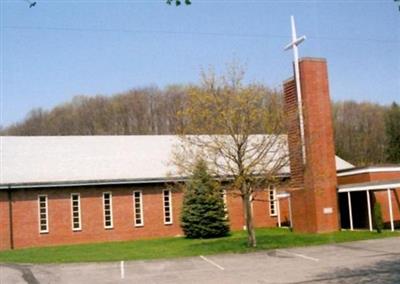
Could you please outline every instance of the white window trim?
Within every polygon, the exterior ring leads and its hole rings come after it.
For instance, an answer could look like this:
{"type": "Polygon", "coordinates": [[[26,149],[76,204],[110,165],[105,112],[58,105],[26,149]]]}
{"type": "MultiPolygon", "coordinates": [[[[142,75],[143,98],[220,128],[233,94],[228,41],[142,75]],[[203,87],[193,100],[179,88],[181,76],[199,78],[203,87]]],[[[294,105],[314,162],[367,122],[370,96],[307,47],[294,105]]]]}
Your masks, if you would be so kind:
{"type": "Polygon", "coordinates": [[[222,197],[225,208],[226,210],[227,208],[227,193],[226,189],[222,189],[222,197]]]}
{"type": "Polygon", "coordinates": [[[142,190],[134,190],[133,193],[133,198],[134,216],[134,223],[135,227],[143,227],[144,225],[143,205],[143,195],[142,190]],[[136,204],[135,193],[139,193],[140,195],[140,209],[141,223],[137,223],[136,212],[136,204]]]}
{"type": "Polygon", "coordinates": [[[222,190],[222,195],[223,199],[224,209],[227,214],[228,211],[228,207],[227,194],[227,190],[225,189],[222,190]]]}
{"type": "Polygon", "coordinates": [[[81,202],[80,193],[71,193],[70,198],[71,196],[71,222],[72,230],[75,231],[81,231],[82,229],[81,209],[81,202]],[[79,226],[78,228],[74,228],[74,217],[73,212],[74,214],[73,203],[73,196],[78,196],[78,200],[77,198],[78,204],[78,210],[79,226]]]}
{"type": "Polygon", "coordinates": [[[113,227],[113,214],[112,197],[112,192],[103,192],[103,218],[104,228],[107,229],[112,229],[113,227]],[[106,218],[105,201],[105,194],[109,194],[110,200],[110,219],[111,225],[109,226],[106,225],[106,218]]]}
{"type": "Polygon", "coordinates": [[[357,186],[348,186],[347,188],[345,184],[343,189],[339,187],[338,193],[339,192],[340,193],[358,191],[364,191],[368,190],[375,191],[382,190],[386,190],[389,188],[394,188],[392,189],[400,188],[400,183],[386,183],[388,184],[374,185],[369,185],[361,186],[363,185],[357,186]]]}
{"type": "Polygon", "coordinates": [[[42,234],[49,233],[49,226],[48,209],[48,195],[46,194],[39,194],[38,197],[38,213],[39,233],[42,234]],[[45,199],[46,219],[46,230],[42,230],[41,227],[41,217],[40,208],[41,210],[40,203],[40,199],[41,197],[45,197],[46,201],[45,199]]]}
{"type": "Polygon", "coordinates": [[[224,208],[225,215],[225,219],[227,219],[229,214],[228,211],[227,196],[227,191],[226,189],[222,189],[222,197],[224,208]]]}
{"type": "Polygon", "coordinates": [[[173,224],[173,214],[172,197],[172,193],[170,189],[163,189],[162,192],[162,201],[164,216],[164,224],[169,225],[169,224],[173,224]],[[170,216],[170,220],[168,223],[166,220],[166,215],[165,206],[164,201],[165,203],[164,194],[165,191],[168,191],[169,200],[170,216]]]}
{"type": "Polygon", "coordinates": [[[277,205],[278,207],[277,201],[277,197],[276,188],[274,186],[270,186],[268,189],[268,201],[269,199],[268,205],[269,209],[269,213],[271,217],[275,217],[278,216],[278,210],[277,205]],[[271,204],[273,201],[275,212],[274,214],[272,211],[271,204]],[[273,200],[271,200],[271,191],[273,191],[273,200]]]}
{"type": "Polygon", "coordinates": [[[345,170],[347,171],[337,173],[337,176],[341,177],[342,176],[348,176],[360,174],[371,173],[390,172],[400,172],[400,167],[368,167],[370,168],[362,169],[356,169],[358,168],[353,169],[345,170]]]}

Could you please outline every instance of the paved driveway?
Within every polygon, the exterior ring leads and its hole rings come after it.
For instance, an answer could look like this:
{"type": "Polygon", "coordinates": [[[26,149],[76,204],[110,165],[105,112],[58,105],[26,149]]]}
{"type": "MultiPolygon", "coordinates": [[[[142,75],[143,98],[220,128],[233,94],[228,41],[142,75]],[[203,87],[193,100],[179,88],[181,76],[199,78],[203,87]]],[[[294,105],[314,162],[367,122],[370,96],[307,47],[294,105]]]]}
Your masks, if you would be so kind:
{"type": "Polygon", "coordinates": [[[400,283],[400,238],[383,239],[303,248],[273,250],[246,254],[231,254],[185,258],[169,260],[117,262],[111,263],[95,263],[56,265],[0,265],[0,283],[86,283],[143,283],[147,284],[156,283],[216,283],[220,284],[227,283],[400,283]]]}

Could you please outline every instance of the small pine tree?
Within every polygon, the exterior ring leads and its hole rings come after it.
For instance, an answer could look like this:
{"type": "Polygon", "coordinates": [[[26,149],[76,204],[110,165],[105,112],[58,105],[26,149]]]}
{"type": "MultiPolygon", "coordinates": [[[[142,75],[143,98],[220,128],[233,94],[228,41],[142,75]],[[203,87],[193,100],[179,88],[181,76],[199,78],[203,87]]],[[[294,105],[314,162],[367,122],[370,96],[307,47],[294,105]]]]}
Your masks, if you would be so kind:
{"type": "Polygon", "coordinates": [[[381,207],[380,203],[376,202],[374,205],[373,212],[373,220],[374,226],[378,233],[381,233],[382,231],[384,226],[383,221],[381,209],[381,207]]]}
{"type": "Polygon", "coordinates": [[[227,218],[223,199],[221,198],[222,192],[217,182],[212,179],[208,172],[207,167],[204,161],[200,160],[195,166],[191,179],[187,182],[184,194],[184,198],[181,217],[181,226],[185,234],[189,238],[209,238],[226,236],[229,232],[229,223],[227,218]]]}

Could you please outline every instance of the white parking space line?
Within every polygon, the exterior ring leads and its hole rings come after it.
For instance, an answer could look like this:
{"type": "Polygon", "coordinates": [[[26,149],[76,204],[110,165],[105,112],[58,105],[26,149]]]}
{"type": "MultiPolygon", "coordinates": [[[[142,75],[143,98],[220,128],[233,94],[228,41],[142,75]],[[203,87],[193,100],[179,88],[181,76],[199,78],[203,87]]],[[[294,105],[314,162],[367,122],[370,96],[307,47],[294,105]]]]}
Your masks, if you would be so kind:
{"type": "Polygon", "coordinates": [[[121,261],[120,263],[120,267],[121,279],[124,279],[125,277],[125,276],[124,261],[121,261]]]}
{"type": "Polygon", "coordinates": [[[301,254],[294,253],[284,250],[278,250],[281,252],[291,255],[305,259],[310,260],[315,262],[319,262],[319,259],[311,257],[301,254]]]}
{"type": "Polygon", "coordinates": [[[199,257],[203,259],[205,261],[213,265],[221,270],[224,270],[224,267],[223,267],[211,260],[201,255],[199,257]]]}

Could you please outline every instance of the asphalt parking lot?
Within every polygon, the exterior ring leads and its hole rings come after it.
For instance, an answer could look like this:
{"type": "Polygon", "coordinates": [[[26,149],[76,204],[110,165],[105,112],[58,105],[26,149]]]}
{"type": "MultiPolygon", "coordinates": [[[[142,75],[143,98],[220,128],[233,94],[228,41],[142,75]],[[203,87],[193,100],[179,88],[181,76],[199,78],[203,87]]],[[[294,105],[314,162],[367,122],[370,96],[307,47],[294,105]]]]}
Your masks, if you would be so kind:
{"type": "Polygon", "coordinates": [[[301,248],[273,250],[246,254],[231,254],[185,258],[169,260],[136,261],[105,263],[92,263],[45,265],[32,265],[0,264],[0,283],[75,283],[144,283],[148,284],[153,283],[255,283],[400,283],[400,238],[387,238],[389,239],[372,240],[338,244],[301,248]]]}

